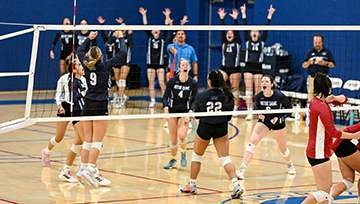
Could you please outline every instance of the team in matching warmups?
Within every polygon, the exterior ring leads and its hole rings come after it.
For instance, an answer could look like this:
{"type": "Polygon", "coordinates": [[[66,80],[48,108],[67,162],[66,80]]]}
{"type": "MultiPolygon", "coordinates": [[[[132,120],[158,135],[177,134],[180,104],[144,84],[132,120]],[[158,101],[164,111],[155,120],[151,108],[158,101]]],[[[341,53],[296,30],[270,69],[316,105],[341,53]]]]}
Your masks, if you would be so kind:
{"type": "MultiPolygon", "coordinates": [[[[53,50],[57,41],[61,38],[60,70],[62,75],[58,82],[56,97],[59,117],[85,116],[108,116],[108,91],[112,73],[115,72],[116,83],[119,88],[119,98],[114,102],[124,107],[126,81],[126,77],[118,75],[121,68],[128,71],[133,43],[131,34],[126,36],[126,31],[110,31],[108,36],[102,30],[101,35],[106,43],[107,61],[103,61],[104,57],[96,42],[97,32],[82,31],[76,35],[78,48],[75,60],[68,65],[68,74],[64,70],[65,61],[71,59],[72,31],[62,31],[57,34],[51,47],[50,57],[54,58],[53,50]],[[72,115],[70,111],[70,104],[73,104],[72,115]]],[[[345,95],[331,96],[331,82],[325,74],[317,74],[314,80],[314,97],[310,104],[309,142],[306,152],[316,180],[318,191],[308,196],[302,203],[311,203],[322,202],[326,200],[330,202],[344,191],[352,188],[355,177],[355,171],[359,172],[360,146],[352,143],[350,139],[360,139],[360,124],[346,128],[343,132],[335,129],[332,114],[328,104],[340,105],[347,102],[345,95]],[[330,192],[332,184],[330,156],[333,150],[337,156],[344,179],[330,192]],[[338,138],[333,146],[332,137],[338,138]]],[[[212,113],[237,110],[238,87],[241,74],[238,57],[241,41],[239,33],[231,30],[226,33],[222,30],[222,52],[223,58],[221,68],[210,71],[207,77],[209,89],[197,92],[197,80],[188,75],[191,67],[188,59],[180,58],[176,66],[178,73],[167,81],[166,88],[162,87],[164,113],[179,113],[204,112],[212,113]],[[227,86],[225,80],[230,79],[231,88],[227,86]],[[233,76],[237,76],[239,80],[235,81],[233,76]]],[[[253,155],[256,146],[272,129],[280,151],[287,164],[288,174],[296,174],[286,143],[286,130],[285,119],[288,114],[280,113],[259,114],[259,119],[254,128],[249,142],[246,147],[242,164],[237,172],[229,156],[228,123],[233,115],[215,116],[198,116],[199,124],[195,137],[190,170],[190,182],[179,191],[186,194],[197,194],[196,180],[200,170],[203,155],[211,139],[212,139],[225,170],[233,184],[233,192],[230,198],[239,198],[244,192],[237,179],[244,179],[245,171],[253,155]]],[[[103,177],[96,166],[96,162],[102,147],[102,140],[105,136],[108,120],[95,120],[93,121],[72,121],[75,131],[74,143],[70,149],[66,163],[59,175],[60,179],[69,182],[79,182],[70,174],[70,169],[79,151],[81,156],[80,168],[76,175],[79,180],[94,186],[106,186],[112,183],[103,177]]],[[[251,75],[251,86],[254,78],[262,81],[253,83],[262,89],[255,95],[254,110],[272,110],[292,107],[287,97],[275,88],[273,78],[267,75],[263,76],[261,71],[262,55],[261,49],[266,41],[267,31],[260,37],[260,31],[255,30],[250,33],[244,31],[246,47],[246,65],[244,77],[251,75]]],[[[188,164],[186,153],[186,137],[191,117],[166,117],[169,126],[171,158],[165,169],[177,168],[178,139],[181,152],[181,166],[185,168],[188,164]]],[[[165,78],[163,51],[167,32],[160,36],[160,30],[145,33],[149,41],[147,58],[148,72],[165,78]]],[[[56,136],[50,139],[48,146],[42,152],[42,161],[45,166],[50,166],[50,152],[64,137],[68,122],[56,122],[56,136]]],[[[234,8],[230,15],[236,25],[239,12],[234,8]]],[[[172,24],[170,17],[170,9],[163,11],[166,17],[165,24],[172,24]]],[[[244,4],[241,8],[243,24],[247,26],[245,8],[244,4]]],[[[143,16],[143,22],[147,26],[146,10],[141,7],[139,11],[143,16]]],[[[266,25],[270,23],[271,17],[275,10],[271,4],[266,25]]],[[[218,13],[223,25],[225,14],[224,9],[219,9],[218,13]]],[[[154,92],[150,92],[151,98],[150,108],[155,106],[154,92]]],[[[246,95],[252,105],[250,94],[252,90],[246,89],[246,95]]],[[[70,22],[66,17],[62,23],[69,26],[70,22]]],[[[106,21],[99,16],[98,21],[102,24],[106,21]]],[[[116,20],[121,24],[123,20],[120,18],[116,20]]],[[[86,25],[87,21],[83,19],[82,24],[86,25]]],[[[247,119],[252,119],[252,115],[248,115],[247,119]]],[[[150,83],[150,89],[155,87],[150,83]]]]}

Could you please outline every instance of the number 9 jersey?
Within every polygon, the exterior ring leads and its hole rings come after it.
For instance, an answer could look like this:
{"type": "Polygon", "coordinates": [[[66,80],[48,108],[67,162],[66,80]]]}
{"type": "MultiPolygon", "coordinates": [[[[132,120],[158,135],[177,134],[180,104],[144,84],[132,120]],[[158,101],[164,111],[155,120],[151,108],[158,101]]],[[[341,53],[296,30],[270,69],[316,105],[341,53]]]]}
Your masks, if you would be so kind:
{"type": "MultiPolygon", "coordinates": [[[[194,105],[194,111],[197,112],[214,112],[214,115],[216,115],[216,112],[228,111],[232,111],[234,107],[234,100],[229,99],[229,97],[225,95],[224,91],[221,89],[208,89],[210,90],[206,90],[200,91],[196,97],[194,105]]],[[[231,115],[217,116],[199,116],[195,118],[200,119],[200,122],[202,122],[210,124],[221,124],[227,122],[231,120],[232,115],[230,114],[231,115]]]]}

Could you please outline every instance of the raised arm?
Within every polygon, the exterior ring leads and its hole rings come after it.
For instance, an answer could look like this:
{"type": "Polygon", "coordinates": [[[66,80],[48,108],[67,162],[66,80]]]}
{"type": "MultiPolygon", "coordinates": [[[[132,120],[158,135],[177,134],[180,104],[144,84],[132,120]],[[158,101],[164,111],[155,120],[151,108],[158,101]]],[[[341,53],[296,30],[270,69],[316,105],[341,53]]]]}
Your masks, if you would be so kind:
{"type": "Polygon", "coordinates": [[[121,31],[115,31],[114,33],[114,37],[119,38],[120,42],[120,49],[118,53],[112,58],[109,60],[105,62],[105,66],[109,69],[110,69],[114,66],[113,65],[120,63],[126,56],[127,52],[127,47],[124,41],[123,34],[123,32],[121,31]]]}
{"type": "Polygon", "coordinates": [[[188,16],[186,15],[184,15],[182,20],[180,20],[180,24],[183,25],[184,25],[189,22],[188,20],[188,16]]]}
{"type": "MultiPolygon", "coordinates": [[[[243,25],[248,25],[246,17],[246,6],[244,3],[243,6],[240,7],[241,13],[242,13],[243,25]]],[[[250,39],[249,31],[248,30],[244,30],[244,39],[245,41],[249,41],[250,39]]]]}
{"type": "MultiPolygon", "coordinates": [[[[235,26],[239,25],[238,22],[237,17],[238,19],[238,15],[239,13],[237,9],[233,9],[231,14],[229,14],[233,19],[234,21],[234,25],[237,25],[235,26]]],[[[235,40],[236,43],[241,44],[241,40],[240,35],[238,30],[233,30],[234,34],[235,40]]]]}
{"type": "Polygon", "coordinates": [[[173,25],[173,21],[170,17],[171,11],[169,8],[165,8],[165,12],[164,10],[163,13],[165,16],[165,25],[173,25]]]}
{"type": "Polygon", "coordinates": [[[273,7],[271,3],[269,10],[268,8],[268,14],[267,19],[271,20],[273,13],[277,10],[274,8],[273,7]]]}
{"type": "MultiPolygon", "coordinates": [[[[220,18],[220,23],[221,25],[225,25],[224,20],[224,19],[226,15],[226,11],[225,13],[224,8],[219,8],[217,14],[218,12],[218,14],[220,18]]],[[[221,43],[224,44],[226,42],[226,38],[225,31],[223,30],[221,30],[221,43]]]]}
{"type": "MultiPolygon", "coordinates": [[[[108,40],[108,37],[105,32],[105,30],[101,30],[100,33],[102,38],[105,44],[108,40]]],[[[102,16],[99,16],[97,19],[100,24],[100,25],[104,25],[105,21],[102,16]]]]}
{"type": "Polygon", "coordinates": [[[148,24],[146,12],[148,11],[142,7],[140,7],[139,10],[140,13],[142,14],[143,24],[146,25],[148,24]]]}

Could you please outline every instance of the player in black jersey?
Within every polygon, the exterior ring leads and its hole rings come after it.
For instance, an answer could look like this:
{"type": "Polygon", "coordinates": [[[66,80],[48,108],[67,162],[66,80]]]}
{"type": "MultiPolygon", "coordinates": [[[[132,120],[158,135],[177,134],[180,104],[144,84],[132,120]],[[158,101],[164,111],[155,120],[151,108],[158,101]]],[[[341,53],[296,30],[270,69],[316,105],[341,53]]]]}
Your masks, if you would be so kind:
{"type": "MultiPolygon", "coordinates": [[[[90,33],[90,31],[86,30],[81,30],[81,31],[77,33],[76,38],[76,44],[75,48],[77,49],[88,37],[90,33]]],[[[96,38],[90,41],[90,47],[95,46],[97,46],[97,38],[96,38]]],[[[88,25],[88,21],[86,19],[82,19],[80,22],[80,25],[88,25]]],[[[86,52],[88,51],[87,49],[86,52]]]]}
{"type": "MultiPolygon", "coordinates": [[[[253,95],[253,84],[255,88],[255,94],[259,93],[261,90],[260,82],[261,84],[262,75],[263,49],[268,35],[268,31],[263,31],[263,34],[261,35],[259,30],[251,30],[250,34],[249,36],[249,31],[244,31],[244,36],[246,48],[246,52],[245,59],[246,64],[244,72],[244,76],[246,91],[246,105],[248,110],[251,111],[252,109],[253,103],[252,99],[253,95]]],[[[268,12],[267,21],[265,25],[269,25],[271,20],[272,16],[276,9],[274,9],[271,4],[268,12]]],[[[244,25],[247,25],[246,14],[246,8],[245,4],[240,7],[242,15],[244,25]]],[[[253,115],[248,114],[245,120],[253,120],[253,115]]]]}
{"type": "MultiPolygon", "coordinates": [[[[270,113],[268,114],[259,114],[259,119],[255,126],[251,135],[250,141],[247,145],[245,151],[242,163],[239,169],[236,173],[239,179],[244,179],[244,174],[248,164],[251,160],[256,146],[266,135],[270,130],[272,130],[280,152],[286,161],[287,165],[288,174],[296,174],[296,172],[290,157],[290,151],[287,147],[286,142],[286,130],[285,119],[288,113],[270,113]]],[[[271,76],[265,75],[262,79],[261,83],[262,91],[255,96],[255,110],[269,110],[285,108],[288,109],[292,108],[292,107],[287,97],[280,91],[275,88],[274,81],[271,76]]]]}
{"type": "MultiPolygon", "coordinates": [[[[119,97],[117,102],[116,104],[116,108],[123,108],[128,98],[125,93],[126,85],[126,81],[128,74],[130,70],[131,58],[131,48],[132,50],[134,44],[133,41],[133,34],[132,36],[133,31],[132,30],[126,31],[128,30],[122,30],[124,36],[124,40],[127,47],[127,53],[126,58],[122,61],[114,65],[114,74],[117,85],[119,89],[119,94],[118,92],[119,97]]],[[[114,36],[114,32],[110,31],[109,40],[108,38],[107,44],[111,44],[115,43],[114,50],[114,54],[117,54],[121,48],[120,46],[120,42],[118,38],[114,36]]],[[[119,18],[115,20],[121,25],[125,25],[122,18],[120,16],[119,18]]]]}
{"type": "MultiPolygon", "coordinates": [[[[50,52],[50,58],[54,60],[55,55],[54,54],[54,49],[56,44],[59,39],[61,39],[61,44],[60,63],[60,76],[64,75],[66,72],[66,61],[70,60],[72,56],[73,35],[73,31],[69,30],[64,30],[57,33],[51,45],[50,52]]],[[[64,18],[62,22],[63,25],[70,25],[71,23],[69,19],[70,18],[64,18]]]]}
{"type": "MultiPolygon", "coordinates": [[[[225,36],[225,31],[221,31],[222,56],[221,68],[220,69],[225,81],[229,79],[231,84],[232,92],[235,98],[235,103],[234,110],[238,110],[238,103],[239,93],[238,91],[240,83],[241,78],[240,59],[241,40],[239,32],[240,31],[228,30],[225,36]]],[[[221,25],[224,25],[224,17],[227,15],[223,8],[219,8],[218,12],[220,19],[221,25]]],[[[239,13],[236,9],[233,9],[231,14],[229,14],[234,20],[234,25],[238,25],[237,17],[239,13]]]]}
{"type": "MultiPolygon", "coordinates": [[[[84,74],[84,70],[82,66],[78,60],[76,60],[74,66],[73,94],[73,99],[71,102],[71,82],[72,62],[68,66],[68,73],[60,77],[57,83],[56,96],[56,103],[58,107],[58,112],[57,116],[62,117],[81,116],[81,112],[84,104],[83,99],[86,89],[86,81],[84,77],[82,77],[84,74]],[[71,103],[73,103],[73,111],[71,114],[71,103]]],[[[50,159],[51,151],[57,144],[61,142],[64,137],[69,121],[57,121],[56,124],[56,135],[50,139],[48,146],[42,150],[42,161],[45,166],[50,166],[50,159]]],[[[74,159],[81,148],[84,137],[83,124],[78,121],[72,121],[73,126],[75,130],[75,137],[74,144],[71,149],[75,155],[74,159]]],[[[68,178],[74,182],[74,178],[68,178]]],[[[68,174],[68,170],[64,172],[68,174]]]]}
{"type": "MultiPolygon", "coordinates": [[[[190,181],[186,187],[179,190],[183,193],[192,194],[197,194],[197,188],[195,183],[201,167],[201,161],[207,147],[211,139],[212,138],[219,157],[225,169],[225,170],[232,182],[234,187],[233,191],[232,198],[238,198],[243,194],[243,190],[238,182],[235,171],[235,167],[229,156],[228,122],[231,118],[231,114],[227,116],[208,116],[196,117],[200,120],[198,129],[195,138],[194,146],[191,163],[190,181]]],[[[225,111],[232,111],[234,106],[234,97],[229,87],[225,83],[223,76],[219,70],[211,70],[208,76],[208,84],[210,89],[198,92],[194,105],[194,111],[197,112],[214,112],[213,113],[225,111]]]]}
{"type": "MultiPolygon", "coordinates": [[[[154,108],[156,103],[155,98],[155,77],[157,76],[160,88],[163,96],[166,87],[165,82],[165,65],[164,54],[165,42],[169,31],[164,31],[160,36],[160,30],[153,30],[150,32],[149,30],[145,30],[146,35],[148,40],[148,48],[146,56],[147,70],[147,76],[149,83],[149,90],[151,101],[149,105],[150,108],[154,108]]],[[[170,17],[171,10],[167,7],[163,12],[165,16],[165,25],[169,25],[171,20],[170,17]]],[[[147,14],[147,10],[140,6],[139,11],[142,15],[143,19],[143,24],[146,25],[148,24],[146,12],[147,14]]]]}
{"type": "MultiPolygon", "coordinates": [[[[85,105],[83,111],[83,116],[89,116],[108,115],[108,91],[110,79],[110,72],[114,65],[122,61],[126,56],[126,46],[124,41],[122,32],[115,32],[116,37],[120,39],[121,49],[114,57],[103,63],[103,55],[99,47],[93,46],[87,53],[83,52],[89,47],[90,41],[96,37],[98,33],[96,32],[90,32],[89,36],[79,48],[77,52],[80,61],[85,69],[85,76],[88,86],[88,90],[85,96],[85,105]]],[[[88,160],[88,164],[86,169],[82,171],[81,168],[78,174],[95,186],[98,186],[97,180],[102,177],[95,165],[102,146],[102,140],[105,136],[108,122],[105,120],[94,120],[92,121],[84,121],[85,138],[86,146],[84,143],[84,149],[89,150],[88,160]]]]}
{"type": "MultiPolygon", "coordinates": [[[[166,89],[163,98],[163,105],[165,113],[185,113],[192,112],[193,108],[193,103],[197,93],[197,82],[192,78],[188,75],[190,68],[189,61],[185,59],[181,58],[178,64],[179,74],[175,76],[168,81],[166,85],[166,89]]],[[[178,146],[178,137],[180,141],[181,157],[181,167],[187,167],[186,147],[187,143],[186,140],[186,136],[190,121],[190,117],[183,117],[179,118],[175,117],[171,117],[165,119],[168,121],[168,125],[170,136],[170,140],[171,160],[163,167],[166,169],[177,168],[177,163],[176,158],[178,146]],[[178,131],[178,122],[180,126],[178,131]]]]}

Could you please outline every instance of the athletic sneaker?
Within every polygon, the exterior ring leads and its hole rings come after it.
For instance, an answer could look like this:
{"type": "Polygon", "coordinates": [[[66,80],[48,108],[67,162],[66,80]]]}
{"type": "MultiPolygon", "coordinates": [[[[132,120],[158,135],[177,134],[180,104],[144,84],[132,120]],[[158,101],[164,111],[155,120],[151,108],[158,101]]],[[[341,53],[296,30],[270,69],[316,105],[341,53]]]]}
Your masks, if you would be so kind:
{"type": "Polygon", "coordinates": [[[168,128],[168,122],[166,121],[165,125],[164,123],[164,128],[168,128]]]}
{"type": "Polygon", "coordinates": [[[91,185],[87,180],[83,178],[81,174],[85,169],[81,169],[81,167],[78,172],[77,171],[76,175],[80,182],[88,184],[90,187],[91,185]]]}
{"type": "Polygon", "coordinates": [[[164,169],[168,169],[177,168],[177,161],[175,159],[171,159],[168,164],[167,163],[164,167],[164,169]]]}
{"type": "Polygon", "coordinates": [[[187,185],[183,188],[179,190],[182,192],[182,193],[194,195],[197,194],[197,189],[196,185],[191,187],[190,184],[187,185]]]}
{"type": "Polygon", "coordinates": [[[63,171],[65,170],[62,170],[59,175],[58,177],[62,180],[65,181],[72,183],[78,182],[78,180],[73,177],[70,172],[71,171],[65,172],[63,171]]]}
{"type": "Polygon", "coordinates": [[[295,167],[294,166],[292,162],[288,163],[287,162],[287,166],[288,174],[293,175],[297,174],[296,173],[295,167]]]}
{"type": "Polygon", "coordinates": [[[85,168],[85,170],[81,172],[81,174],[84,180],[86,180],[90,183],[96,187],[98,187],[98,183],[96,182],[94,172],[90,171],[88,167],[86,170],[85,168]]]}
{"type": "Polygon", "coordinates": [[[236,175],[238,179],[243,180],[244,180],[244,174],[246,169],[242,166],[241,165],[238,171],[236,171],[236,175]]]}
{"type": "Polygon", "coordinates": [[[154,108],[156,104],[155,102],[151,101],[149,104],[149,108],[154,108]]]}
{"type": "Polygon", "coordinates": [[[248,114],[245,119],[248,120],[253,120],[253,115],[252,114],[248,114]]]}
{"type": "Polygon", "coordinates": [[[181,151],[181,165],[182,167],[186,167],[187,165],[188,164],[186,150],[183,154],[181,151]]]}
{"type": "Polygon", "coordinates": [[[231,194],[231,198],[235,199],[240,197],[244,192],[245,191],[241,188],[240,184],[239,184],[235,186],[233,190],[233,193],[231,194]]]}
{"type": "Polygon", "coordinates": [[[111,181],[110,181],[102,176],[99,171],[96,171],[95,175],[95,179],[99,186],[106,186],[111,184],[111,181]]]}
{"type": "Polygon", "coordinates": [[[48,154],[44,151],[47,149],[43,149],[42,152],[42,162],[44,166],[50,166],[50,154],[48,154]]]}

